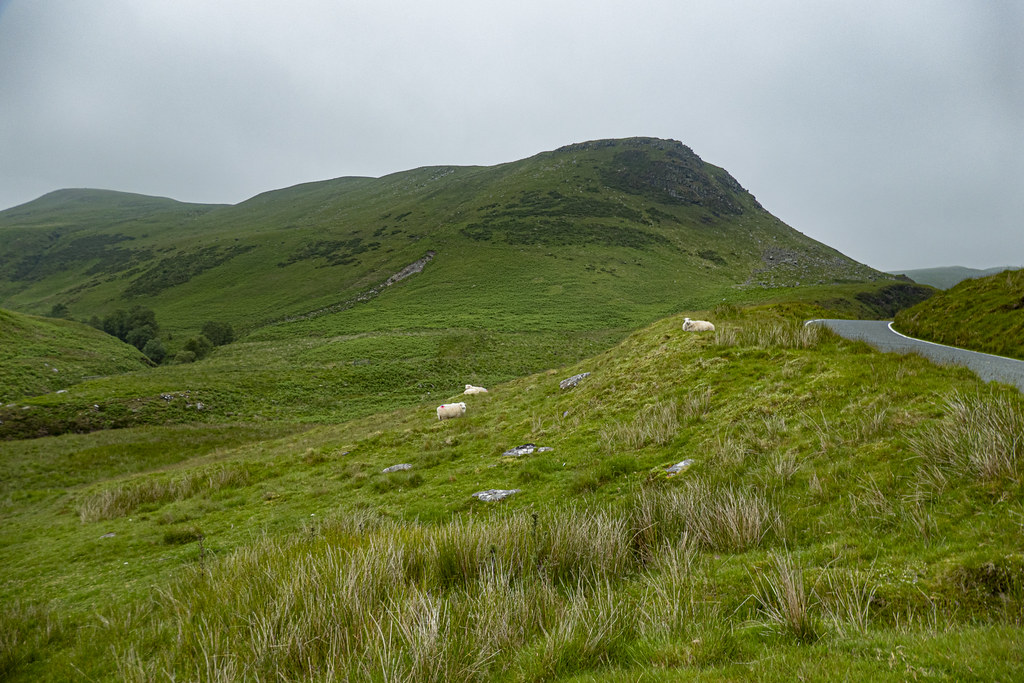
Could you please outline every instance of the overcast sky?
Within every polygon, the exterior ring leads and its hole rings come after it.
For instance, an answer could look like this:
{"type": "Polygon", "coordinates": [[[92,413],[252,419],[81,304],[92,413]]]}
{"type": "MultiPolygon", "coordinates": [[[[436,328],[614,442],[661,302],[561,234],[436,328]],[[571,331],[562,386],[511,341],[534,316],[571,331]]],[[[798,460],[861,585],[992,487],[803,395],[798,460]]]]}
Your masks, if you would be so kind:
{"type": "Polygon", "coordinates": [[[512,161],[573,142],[610,137],[649,136],[681,140],[707,161],[724,167],[770,211],[798,230],[882,270],[956,264],[974,267],[1024,265],[1024,3],[1017,0],[630,0],[622,2],[597,0],[287,0],[0,0],[0,209],[14,206],[61,187],[93,187],[159,195],[192,202],[235,203],[266,190],[346,175],[378,176],[426,165],[488,165],[512,161]]]}

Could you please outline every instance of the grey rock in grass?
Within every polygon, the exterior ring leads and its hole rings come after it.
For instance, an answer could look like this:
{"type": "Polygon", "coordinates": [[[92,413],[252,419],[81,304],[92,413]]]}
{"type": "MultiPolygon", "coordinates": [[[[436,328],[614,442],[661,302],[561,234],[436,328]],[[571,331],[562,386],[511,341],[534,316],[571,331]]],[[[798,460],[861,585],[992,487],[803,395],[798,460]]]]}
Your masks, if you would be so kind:
{"type": "Polygon", "coordinates": [[[400,471],[408,470],[412,468],[411,464],[404,463],[390,466],[382,470],[383,473],[390,473],[400,471]]]}
{"type": "Polygon", "coordinates": [[[495,489],[491,489],[479,492],[472,494],[472,496],[483,502],[494,502],[502,500],[516,493],[520,492],[520,489],[505,490],[495,489]]]}
{"type": "Polygon", "coordinates": [[[536,446],[532,443],[528,443],[506,450],[501,454],[504,456],[518,457],[524,455],[528,455],[532,453],[536,450],[536,446]]]}
{"type": "Polygon", "coordinates": [[[689,468],[694,462],[692,459],[687,459],[666,468],[666,474],[671,477],[689,468]]]}
{"type": "Polygon", "coordinates": [[[100,537],[101,539],[108,538],[112,538],[116,536],[115,532],[109,532],[104,534],[100,537]]]}
{"type": "Polygon", "coordinates": [[[534,453],[548,452],[554,450],[552,447],[543,446],[538,447],[531,443],[527,443],[507,450],[502,453],[502,456],[517,457],[534,453]]]}
{"type": "Polygon", "coordinates": [[[590,371],[585,373],[577,374],[560,382],[560,388],[563,390],[575,387],[579,382],[590,375],[590,371]]]}

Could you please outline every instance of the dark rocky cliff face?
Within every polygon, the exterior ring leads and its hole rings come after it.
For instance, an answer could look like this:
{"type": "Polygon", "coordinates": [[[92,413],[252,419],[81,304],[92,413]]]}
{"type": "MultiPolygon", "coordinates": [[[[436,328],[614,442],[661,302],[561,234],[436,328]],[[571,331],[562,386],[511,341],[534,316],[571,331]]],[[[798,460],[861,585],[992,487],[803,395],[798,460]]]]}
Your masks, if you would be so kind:
{"type": "Polygon", "coordinates": [[[614,154],[602,171],[602,180],[608,187],[632,194],[646,196],[661,203],[704,207],[717,215],[739,215],[745,211],[737,197],[750,194],[727,172],[707,164],[687,146],[677,141],[648,138],[632,138],[625,140],[606,140],[581,143],[560,148],[557,152],[569,152],[614,150],[614,154]]]}
{"type": "Polygon", "coordinates": [[[872,307],[882,315],[889,317],[893,316],[899,311],[919,303],[935,295],[935,290],[928,286],[909,283],[897,283],[873,293],[863,292],[856,295],[858,300],[872,307]]]}

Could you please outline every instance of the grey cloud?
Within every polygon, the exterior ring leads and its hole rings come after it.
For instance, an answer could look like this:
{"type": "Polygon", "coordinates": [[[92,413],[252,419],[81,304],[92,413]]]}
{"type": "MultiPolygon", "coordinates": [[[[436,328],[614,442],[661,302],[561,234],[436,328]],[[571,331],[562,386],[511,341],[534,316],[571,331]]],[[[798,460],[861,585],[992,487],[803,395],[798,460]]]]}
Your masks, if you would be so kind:
{"type": "Polygon", "coordinates": [[[15,205],[62,186],[92,186],[170,196],[187,201],[236,202],[267,189],[341,175],[379,175],[430,164],[495,164],[585,139],[642,135],[679,138],[707,160],[730,170],[768,209],[798,229],[878,268],[1024,263],[1020,218],[1024,207],[1022,48],[1024,10],[1016,3],[932,1],[835,3],[728,1],[553,2],[341,2],[306,0],[295,3],[95,0],[14,0],[0,14],[0,147],[3,151],[0,207],[15,205]]]}

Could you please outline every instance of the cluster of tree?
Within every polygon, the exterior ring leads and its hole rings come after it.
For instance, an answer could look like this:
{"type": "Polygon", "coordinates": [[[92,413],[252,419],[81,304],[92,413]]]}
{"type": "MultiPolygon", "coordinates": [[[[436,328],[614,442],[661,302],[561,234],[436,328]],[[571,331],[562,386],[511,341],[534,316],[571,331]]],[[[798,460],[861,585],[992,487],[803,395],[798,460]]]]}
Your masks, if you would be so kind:
{"type": "Polygon", "coordinates": [[[225,345],[234,341],[234,333],[231,324],[213,321],[209,321],[204,324],[200,335],[189,339],[175,357],[175,361],[181,363],[191,362],[205,358],[215,347],[225,345]]]}
{"type": "Polygon", "coordinates": [[[70,312],[65,303],[57,303],[52,307],[50,312],[47,315],[47,317],[55,318],[70,319],[70,312]]]}
{"type": "MultiPolygon", "coordinates": [[[[101,319],[94,315],[89,324],[136,347],[156,364],[162,363],[168,356],[168,352],[163,342],[158,335],[160,330],[154,311],[141,307],[136,307],[128,311],[118,310],[101,319]]],[[[216,347],[231,343],[234,339],[234,332],[231,324],[215,321],[209,321],[203,325],[201,334],[186,341],[181,350],[172,359],[177,362],[191,362],[204,358],[216,347]]]]}
{"type": "Polygon", "coordinates": [[[158,336],[159,328],[154,311],[141,307],[135,307],[128,311],[120,309],[101,319],[96,315],[91,318],[88,324],[136,347],[157,364],[162,362],[167,355],[167,351],[158,336]]]}

